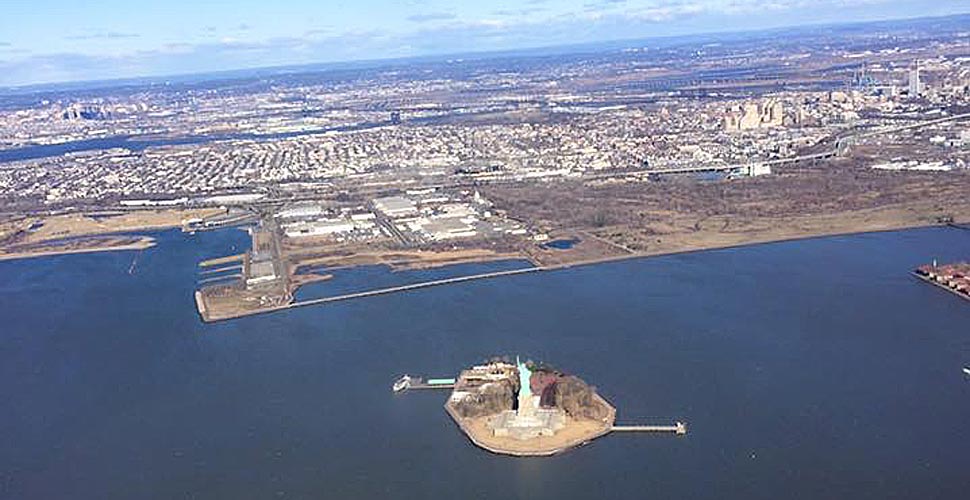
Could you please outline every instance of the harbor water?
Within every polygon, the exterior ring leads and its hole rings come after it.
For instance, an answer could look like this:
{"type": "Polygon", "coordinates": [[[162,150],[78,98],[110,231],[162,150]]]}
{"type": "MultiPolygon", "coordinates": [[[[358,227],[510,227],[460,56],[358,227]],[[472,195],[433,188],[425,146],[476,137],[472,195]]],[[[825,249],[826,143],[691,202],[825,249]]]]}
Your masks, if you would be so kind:
{"type": "MultiPolygon", "coordinates": [[[[915,278],[908,271],[935,258],[942,262],[970,259],[970,232],[943,227],[902,231],[822,238],[625,261],[425,289],[209,324],[201,324],[192,301],[199,261],[244,249],[247,235],[237,229],[191,235],[173,231],[157,233],[158,246],[143,251],[113,252],[0,262],[0,499],[115,498],[557,498],[965,498],[970,486],[970,378],[961,370],[970,363],[970,304],[915,278]],[[617,424],[688,423],[687,436],[615,433],[553,458],[519,459],[493,455],[472,446],[442,409],[447,391],[390,392],[390,384],[403,373],[445,379],[489,356],[518,354],[581,375],[618,409],[617,424]]],[[[445,271],[390,272],[367,267],[359,273],[343,271],[305,292],[314,295],[413,281],[445,271]]],[[[476,272],[513,263],[472,265],[476,272]]]]}

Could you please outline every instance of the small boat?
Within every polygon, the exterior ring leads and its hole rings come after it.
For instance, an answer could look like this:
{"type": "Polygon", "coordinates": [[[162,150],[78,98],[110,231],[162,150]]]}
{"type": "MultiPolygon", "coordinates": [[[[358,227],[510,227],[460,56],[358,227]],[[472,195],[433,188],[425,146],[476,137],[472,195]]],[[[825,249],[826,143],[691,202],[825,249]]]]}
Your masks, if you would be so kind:
{"type": "Polygon", "coordinates": [[[399,392],[409,389],[412,379],[410,376],[405,374],[400,378],[393,384],[392,388],[394,392],[399,392]]]}
{"type": "Polygon", "coordinates": [[[963,371],[966,375],[970,375],[970,367],[965,367],[964,366],[963,371]]]}

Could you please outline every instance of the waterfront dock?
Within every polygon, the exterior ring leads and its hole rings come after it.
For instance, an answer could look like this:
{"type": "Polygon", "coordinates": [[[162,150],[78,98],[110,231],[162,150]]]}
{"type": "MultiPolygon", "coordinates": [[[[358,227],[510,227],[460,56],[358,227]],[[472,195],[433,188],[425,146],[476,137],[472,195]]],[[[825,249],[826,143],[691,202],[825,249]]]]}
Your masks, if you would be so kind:
{"type": "Polygon", "coordinates": [[[408,388],[409,390],[414,389],[454,389],[455,385],[455,379],[429,379],[425,381],[412,382],[408,388]]]}
{"type": "Polygon", "coordinates": [[[674,433],[678,435],[686,435],[687,431],[686,424],[678,421],[673,425],[615,425],[611,428],[611,432],[637,432],[670,433],[674,433]]]}
{"type": "Polygon", "coordinates": [[[916,270],[912,271],[912,275],[923,281],[931,284],[949,292],[966,300],[970,300],[970,279],[965,276],[967,270],[956,271],[957,265],[939,267],[935,266],[922,266],[916,270]]]}
{"type": "Polygon", "coordinates": [[[456,382],[455,378],[435,378],[425,379],[421,377],[413,377],[408,375],[404,375],[396,381],[392,387],[394,392],[401,392],[414,389],[454,389],[456,382]]]}

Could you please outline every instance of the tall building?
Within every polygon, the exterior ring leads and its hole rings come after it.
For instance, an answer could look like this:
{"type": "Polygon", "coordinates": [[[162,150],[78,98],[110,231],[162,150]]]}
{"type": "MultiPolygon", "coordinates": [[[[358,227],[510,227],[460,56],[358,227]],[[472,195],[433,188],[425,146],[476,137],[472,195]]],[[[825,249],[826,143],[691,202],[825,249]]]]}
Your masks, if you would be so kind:
{"type": "Polygon", "coordinates": [[[919,61],[916,60],[913,68],[910,69],[909,74],[909,96],[912,98],[918,97],[922,91],[920,79],[920,72],[919,61]]]}
{"type": "Polygon", "coordinates": [[[759,103],[748,103],[730,108],[726,114],[723,123],[723,128],[728,131],[736,131],[784,126],[784,106],[781,101],[773,100],[769,100],[759,103]]]}

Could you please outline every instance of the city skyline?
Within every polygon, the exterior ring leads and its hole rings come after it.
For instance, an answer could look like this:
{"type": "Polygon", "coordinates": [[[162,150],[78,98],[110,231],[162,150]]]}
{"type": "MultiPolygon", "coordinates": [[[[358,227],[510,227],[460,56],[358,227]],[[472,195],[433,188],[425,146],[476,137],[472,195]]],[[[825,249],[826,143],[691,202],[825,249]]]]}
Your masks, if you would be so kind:
{"type": "Polygon", "coordinates": [[[456,5],[435,0],[399,2],[367,0],[350,5],[320,7],[300,0],[283,6],[245,1],[228,6],[217,2],[192,5],[182,2],[142,5],[135,9],[115,0],[81,8],[60,0],[45,1],[45,8],[17,0],[0,23],[0,86],[174,75],[279,66],[526,49],[540,47],[709,33],[751,31],[812,24],[835,24],[850,18],[855,22],[958,14],[970,10],[970,2],[934,3],[922,0],[888,2],[883,0],[826,0],[819,2],[780,0],[771,2],[704,0],[636,0],[495,2],[488,5],[456,5]]]}

